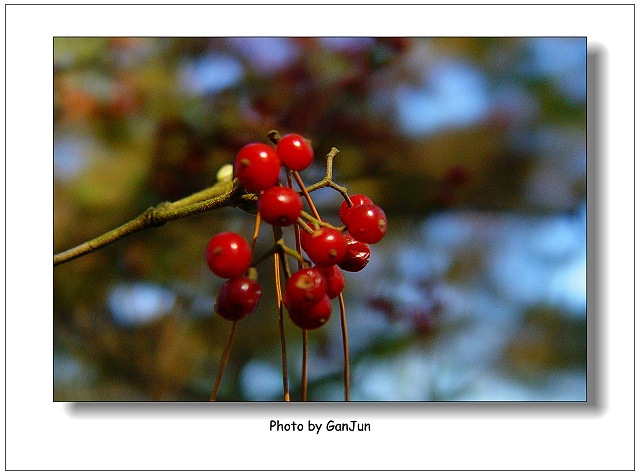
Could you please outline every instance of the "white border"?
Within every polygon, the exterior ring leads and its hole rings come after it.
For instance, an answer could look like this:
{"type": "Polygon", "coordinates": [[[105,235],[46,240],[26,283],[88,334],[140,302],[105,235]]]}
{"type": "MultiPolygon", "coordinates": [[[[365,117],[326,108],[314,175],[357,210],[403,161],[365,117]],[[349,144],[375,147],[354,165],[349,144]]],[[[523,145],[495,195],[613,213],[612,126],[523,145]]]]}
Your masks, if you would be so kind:
{"type": "Polygon", "coordinates": [[[7,469],[435,469],[586,469],[593,470],[632,469],[634,465],[634,328],[632,239],[634,136],[634,7],[601,5],[525,6],[49,6],[6,6],[7,112],[7,262],[6,303],[7,357],[7,469]],[[587,36],[589,48],[602,55],[604,86],[602,129],[603,258],[601,332],[601,402],[598,407],[567,405],[373,405],[343,406],[219,405],[214,408],[123,405],[117,410],[51,402],[52,336],[51,206],[52,80],[52,37],[71,35],[236,36],[240,35],[303,36],[331,35],[444,36],[517,36],[540,35],[587,36]],[[268,433],[269,419],[305,421],[354,418],[372,423],[372,432],[330,435],[268,433]]]}

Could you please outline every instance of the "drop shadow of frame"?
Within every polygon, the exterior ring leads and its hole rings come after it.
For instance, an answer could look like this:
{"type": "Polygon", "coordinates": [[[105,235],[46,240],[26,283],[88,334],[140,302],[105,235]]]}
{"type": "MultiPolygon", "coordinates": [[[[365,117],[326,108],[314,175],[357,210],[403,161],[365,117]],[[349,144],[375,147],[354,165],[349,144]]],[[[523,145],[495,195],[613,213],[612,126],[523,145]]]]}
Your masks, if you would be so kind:
{"type": "Polygon", "coordinates": [[[605,365],[606,352],[603,343],[605,338],[603,322],[604,312],[604,296],[601,285],[606,279],[603,254],[606,247],[605,237],[601,227],[604,204],[603,186],[606,182],[606,169],[602,166],[604,150],[604,123],[602,103],[605,89],[603,69],[607,53],[600,47],[589,47],[587,54],[587,220],[587,273],[586,278],[587,300],[587,401],[548,402],[544,401],[525,402],[497,401],[377,402],[224,402],[220,403],[200,402],[71,402],[65,407],[68,414],[75,418],[105,418],[137,416],[147,417],[214,418],[240,419],[261,416],[272,418],[281,415],[315,415],[352,416],[359,414],[369,414],[377,417],[414,418],[419,414],[435,417],[468,417],[474,414],[483,416],[508,417],[513,415],[537,417],[542,414],[554,415],[596,416],[606,408],[603,386],[605,379],[602,369],[605,365]]]}

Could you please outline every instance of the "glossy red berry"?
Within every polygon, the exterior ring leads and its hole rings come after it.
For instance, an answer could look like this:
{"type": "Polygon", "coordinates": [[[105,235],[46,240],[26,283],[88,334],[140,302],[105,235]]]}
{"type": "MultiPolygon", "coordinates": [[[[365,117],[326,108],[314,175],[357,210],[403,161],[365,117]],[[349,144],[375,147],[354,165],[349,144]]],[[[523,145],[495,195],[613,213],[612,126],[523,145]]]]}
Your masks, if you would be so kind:
{"type": "Polygon", "coordinates": [[[345,219],[348,214],[355,207],[365,204],[373,204],[372,200],[368,196],[361,194],[355,194],[350,197],[353,207],[349,207],[347,202],[345,201],[340,205],[339,212],[339,216],[342,222],[346,223],[345,219]]]}
{"type": "Polygon", "coordinates": [[[362,270],[368,263],[370,259],[370,248],[366,243],[357,241],[350,234],[345,234],[345,239],[347,243],[347,252],[345,258],[338,264],[341,269],[351,272],[357,272],[362,270]]]}
{"type": "Polygon", "coordinates": [[[277,145],[277,153],[281,160],[283,165],[294,171],[301,171],[309,166],[313,160],[314,155],[313,150],[302,136],[295,134],[290,134],[283,136],[277,145]]]}
{"type": "Polygon", "coordinates": [[[327,287],[327,296],[331,299],[335,298],[343,291],[345,284],[345,280],[343,274],[337,266],[333,265],[332,266],[316,267],[322,274],[325,279],[327,287]]]}
{"type": "Polygon", "coordinates": [[[236,155],[234,163],[234,173],[243,187],[247,190],[254,193],[258,193],[276,184],[278,180],[281,167],[281,162],[279,157],[275,150],[265,144],[257,143],[251,143],[241,148],[236,155]]]}
{"type": "Polygon", "coordinates": [[[218,295],[215,309],[218,314],[225,319],[230,320],[239,320],[255,310],[262,292],[260,284],[247,277],[234,277],[224,283],[218,295]]]}
{"type": "Polygon", "coordinates": [[[330,319],[332,310],[330,298],[325,294],[321,300],[308,307],[300,307],[292,304],[288,309],[288,312],[291,319],[297,326],[303,329],[310,330],[316,329],[322,326],[330,319]]]}
{"type": "Polygon", "coordinates": [[[313,232],[315,232],[315,230],[312,226],[312,229],[314,229],[312,233],[307,232],[307,231],[301,228],[300,231],[300,242],[303,249],[306,249],[307,246],[310,238],[313,232]]]}
{"type": "Polygon", "coordinates": [[[241,276],[248,270],[252,257],[252,252],[249,245],[245,239],[237,233],[229,232],[222,232],[212,237],[208,243],[206,250],[206,260],[209,267],[214,274],[222,278],[229,278],[241,276]]]}
{"type": "Polygon", "coordinates": [[[359,206],[352,208],[346,217],[346,224],[348,232],[358,241],[370,244],[376,243],[382,239],[386,233],[387,229],[387,220],[384,211],[378,206],[371,204],[364,204],[359,206]]]}
{"type": "Polygon", "coordinates": [[[347,250],[346,242],[342,233],[334,229],[328,228],[321,228],[310,235],[306,236],[303,242],[303,248],[309,257],[316,265],[323,266],[328,266],[337,264],[343,260],[347,250]]]}
{"type": "Polygon", "coordinates": [[[297,192],[290,188],[278,186],[274,186],[265,190],[260,196],[258,202],[258,209],[263,219],[269,224],[281,226],[287,226],[297,221],[303,206],[302,200],[297,192]]]}
{"type": "Polygon", "coordinates": [[[327,284],[325,279],[319,269],[315,268],[302,269],[293,273],[287,282],[284,298],[285,304],[289,310],[289,306],[303,307],[307,307],[320,301],[327,294],[327,284]]]}

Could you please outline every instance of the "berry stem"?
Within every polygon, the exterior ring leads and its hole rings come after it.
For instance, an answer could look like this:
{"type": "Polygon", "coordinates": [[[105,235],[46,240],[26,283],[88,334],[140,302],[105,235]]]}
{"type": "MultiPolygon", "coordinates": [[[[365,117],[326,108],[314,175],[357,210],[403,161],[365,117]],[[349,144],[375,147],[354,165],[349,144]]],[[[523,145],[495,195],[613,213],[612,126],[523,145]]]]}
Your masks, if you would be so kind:
{"type": "Polygon", "coordinates": [[[348,203],[349,207],[353,207],[353,204],[346,188],[338,185],[332,181],[331,181],[326,185],[338,191],[343,196],[344,200],[348,203]]]}
{"type": "Polygon", "coordinates": [[[252,239],[252,245],[251,249],[253,254],[255,251],[256,244],[259,233],[261,218],[259,211],[256,215],[255,222],[254,231],[252,239]]]}
{"type": "Polygon", "coordinates": [[[281,253],[281,258],[282,268],[285,274],[285,284],[288,279],[291,275],[291,271],[290,267],[289,262],[286,258],[286,255],[294,256],[299,262],[302,257],[294,250],[287,247],[282,243],[279,248],[281,253]]]}
{"type": "Polygon", "coordinates": [[[330,151],[326,156],[326,171],[325,180],[329,182],[333,182],[333,159],[339,152],[338,148],[333,147],[330,151]]]}
{"type": "Polygon", "coordinates": [[[311,234],[315,231],[301,218],[299,218],[297,222],[297,226],[302,227],[307,233],[311,234]]]}
{"type": "Polygon", "coordinates": [[[259,257],[251,262],[250,267],[255,267],[272,255],[278,252],[280,249],[279,245],[275,244],[273,246],[259,257]]]}
{"type": "Polygon", "coordinates": [[[230,350],[233,342],[234,337],[237,324],[237,321],[232,321],[227,340],[222,356],[216,379],[214,385],[210,399],[212,402],[216,401],[218,391],[224,370],[229,357],[230,350]]]}
{"type": "Polygon", "coordinates": [[[300,266],[311,267],[311,263],[307,260],[297,251],[287,246],[280,240],[276,245],[278,245],[279,249],[285,254],[290,256],[297,260],[300,266]]]}
{"type": "Polygon", "coordinates": [[[293,175],[300,189],[308,203],[311,210],[316,219],[321,220],[320,216],[314,204],[312,199],[303,182],[298,172],[294,170],[293,175]]]}
{"type": "Polygon", "coordinates": [[[267,133],[267,136],[271,142],[276,146],[281,139],[281,134],[276,130],[272,130],[267,133]]]}
{"type": "Polygon", "coordinates": [[[307,380],[308,350],[308,337],[307,330],[303,329],[302,330],[303,353],[302,356],[302,372],[301,376],[302,380],[302,401],[307,401],[307,391],[308,385],[307,380]]]}
{"type": "MultiPolygon", "coordinates": [[[[300,227],[297,221],[294,225],[294,236],[295,240],[296,250],[301,255],[301,244],[300,227]]],[[[285,168],[285,172],[287,177],[287,181],[289,188],[294,189],[292,175],[291,170],[285,168]]],[[[302,263],[298,260],[298,269],[302,269],[302,263]]],[[[298,218],[298,222],[302,219],[298,218]]]]}
{"type": "MultiPolygon", "coordinates": [[[[295,224],[294,225],[294,235],[296,247],[296,251],[300,254],[301,254],[301,242],[300,229],[297,223],[295,224]]],[[[302,269],[302,264],[299,260],[298,263],[298,269],[302,269]]]]}
{"type": "Polygon", "coordinates": [[[347,188],[339,185],[326,177],[322,180],[307,187],[306,188],[306,192],[310,193],[319,189],[329,187],[336,190],[341,194],[345,201],[349,202],[349,207],[353,207],[353,204],[348,193],[347,188]]]}
{"type": "MultiPolygon", "coordinates": [[[[282,292],[280,273],[280,254],[276,251],[274,254],[274,266],[277,303],[279,315],[278,321],[279,329],[279,334],[281,343],[282,363],[283,385],[283,395],[284,401],[290,401],[288,382],[286,348],[284,329],[284,320],[282,292]]],[[[274,225],[274,241],[278,233],[274,225]]]]}
{"type": "MultiPolygon", "coordinates": [[[[298,262],[300,267],[311,267],[311,262],[305,259],[302,254],[295,250],[285,245],[282,239],[278,241],[268,250],[259,257],[251,262],[250,267],[255,267],[272,255],[277,253],[281,253],[284,259],[284,255],[288,255],[294,258],[298,262]]],[[[288,274],[290,271],[287,266],[288,274]]]]}
{"type": "MultiPolygon", "coordinates": [[[[302,383],[302,401],[307,401],[307,389],[308,343],[308,337],[306,329],[302,329],[302,342],[303,346],[302,363],[301,375],[302,383]]],[[[298,223],[294,223],[294,233],[297,253],[301,255],[301,244],[300,227],[298,223]]],[[[291,189],[294,189],[292,175],[290,170],[286,168],[286,173],[288,185],[291,189]]],[[[302,262],[298,259],[298,267],[299,271],[303,267],[302,262]]],[[[302,221],[304,226],[311,230],[299,217],[298,221],[302,221]]]]}
{"type": "Polygon", "coordinates": [[[315,223],[322,227],[325,227],[340,231],[341,232],[345,230],[346,226],[337,227],[327,222],[317,219],[313,216],[302,210],[300,216],[308,221],[315,223]]]}
{"type": "Polygon", "coordinates": [[[339,152],[338,148],[333,147],[326,156],[326,170],[325,177],[321,181],[305,188],[308,193],[309,193],[318,189],[326,187],[330,187],[339,192],[348,203],[350,208],[353,206],[350,197],[346,188],[337,184],[333,179],[333,160],[339,152]]]}
{"type": "Polygon", "coordinates": [[[343,340],[344,364],[344,379],[345,401],[349,401],[350,397],[350,387],[349,383],[350,377],[349,354],[348,337],[346,319],[346,312],[343,294],[342,292],[338,296],[339,300],[341,317],[341,324],[343,340]]]}

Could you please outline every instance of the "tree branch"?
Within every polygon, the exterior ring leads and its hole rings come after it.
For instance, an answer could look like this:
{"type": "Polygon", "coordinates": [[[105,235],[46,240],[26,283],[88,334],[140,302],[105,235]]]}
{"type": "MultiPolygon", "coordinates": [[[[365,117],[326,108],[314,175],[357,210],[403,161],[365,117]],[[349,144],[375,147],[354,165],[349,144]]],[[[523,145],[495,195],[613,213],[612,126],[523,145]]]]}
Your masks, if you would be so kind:
{"type": "Polygon", "coordinates": [[[251,198],[244,199],[241,188],[234,183],[224,181],[173,203],[166,202],[150,208],[136,218],[102,235],[92,239],[68,250],[55,254],[53,261],[54,267],[58,265],[72,260],[117,241],[131,234],[147,228],[158,227],[170,221],[209,210],[242,203],[251,198]]]}
{"type": "MultiPolygon", "coordinates": [[[[143,229],[161,226],[167,222],[209,210],[230,206],[235,206],[249,213],[257,213],[256,207],[258,198],[255,194],[249,193],[244,194],[243,188],[239,186],[237,180],[229,181],[223,180],[210,187],[174,202],[166,202],[150,208],[134,219],[112,230],[68,250],[55,254],[53,260],[54,267],[99,249],[143,229]]],[[[336,228],[321,221],[309,193],[321,188],[330,187],[339,192],[347,202],[351,203],[347,190],[333,181],[332,170],[333,159],[339,151],[333,147],[326,157],[327,161],[327,169],[325,177],[320,181],[310,186],[305,187],[297,172],[293,172],[300,189],[300,194],[304,195],[309,203],[314,216],[303,212],[302,217],[328,227],[336,228]]],[[[273,130],[269,135],[270,139],[276,143],[280,136],[273,130]]],[[[308,233],[310,229],[302,219],[298,219],[298,224],[305,228],[308,233]]]]}

